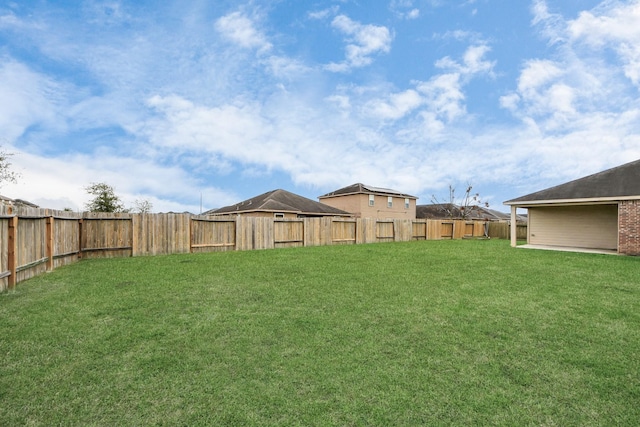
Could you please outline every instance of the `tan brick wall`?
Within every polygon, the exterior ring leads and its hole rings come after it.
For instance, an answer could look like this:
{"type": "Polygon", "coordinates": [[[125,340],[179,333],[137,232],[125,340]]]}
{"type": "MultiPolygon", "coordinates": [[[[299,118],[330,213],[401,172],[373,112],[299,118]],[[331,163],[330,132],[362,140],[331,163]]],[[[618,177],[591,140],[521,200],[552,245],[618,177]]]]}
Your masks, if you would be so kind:
{"type": "Polygon", "coordinates": [[[627,255],[640,255],[640,201],[636,200],[631,200],[629,201],[621,201],[619,204],[619,233],[618,252],[627,255]]]}

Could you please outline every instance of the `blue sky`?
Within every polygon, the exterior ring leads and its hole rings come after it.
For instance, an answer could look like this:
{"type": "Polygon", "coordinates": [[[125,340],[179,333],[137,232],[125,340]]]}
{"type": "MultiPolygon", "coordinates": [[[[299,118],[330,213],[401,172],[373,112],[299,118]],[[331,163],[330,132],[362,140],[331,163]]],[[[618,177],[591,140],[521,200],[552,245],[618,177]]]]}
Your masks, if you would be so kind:
{"type": "Polygon", "coordinates": [[[128,207],[145,198],[153,203],[154,211],[199,211],[228,205],[280,187],[311,199],[356,182],[399,190],[419,197],[418,204],[430,204],[432,194],[444,198],[450,184],[462,191],[469,182],[493,208],[506,211],[503,201],[640,158],[640,1],[545,0],[521,1],[497,0],[255,1],[36,1],[0,1],[0,146],[13,154],[13,169],[22,175],[18,183],[0,186],[1,195],[33,201],[44,207],[81,210],[89,197],[83,189],[92,182],[110,183],[128,207]]]}

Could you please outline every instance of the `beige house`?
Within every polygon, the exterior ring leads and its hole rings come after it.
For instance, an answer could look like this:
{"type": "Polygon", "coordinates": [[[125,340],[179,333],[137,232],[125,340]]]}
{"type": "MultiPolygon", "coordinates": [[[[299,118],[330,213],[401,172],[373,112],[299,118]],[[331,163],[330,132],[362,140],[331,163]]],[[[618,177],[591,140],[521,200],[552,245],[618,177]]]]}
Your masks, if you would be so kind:
{"type": "Polygon", "coordinates": [[[511,200],[504,203],[511,206],[511,244],[516,247],[515,226],[516,208],[524,208],[528,210],[528,231],[527,242],[530,247],[544,247],[562,249],[571,249],[607,251],[630,255],[640,255],[640,159],[608,170],[511,200]]]}
{"type": "Polygon", "coordinates": [[[222,216],[235,216],[240,215],[250,217],[264,217],[283,218],[321,217],[325,216],[338,217],[354,217],[349,213],[281,189],[276,189],[236,204],[217,209],[213,209],[203,213],[203,215],[222,216]]]}
{"type": "Polygon", "coordinates": [[[390,189],[370,186],[359,183],[357,183],[332,192],[319,197],[320,202],[338,209],[352,213],[355,217],[382,219],[416,219],[416,205],[417,197],[402,193],[398,191],[390,189]]]}

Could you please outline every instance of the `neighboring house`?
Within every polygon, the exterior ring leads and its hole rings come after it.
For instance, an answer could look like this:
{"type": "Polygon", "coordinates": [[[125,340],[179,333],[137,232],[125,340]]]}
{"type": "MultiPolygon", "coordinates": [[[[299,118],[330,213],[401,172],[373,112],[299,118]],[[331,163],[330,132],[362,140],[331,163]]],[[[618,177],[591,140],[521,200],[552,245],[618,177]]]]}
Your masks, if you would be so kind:
{"type": "Polygon", "coordinates": [[[391,189],[370,186],[358,183],[340,189],[324,195],[318,198],[322,203],[351,213],[358,217],[365,218],[388,219],[416,219],[416,205],[417,197],[413,196],[391,189]]]}
{"type": "MultiPolygon", "coordinates": [[[[463,219],[463,214],[462,207],[457,205],[449,204],[431,204],[427,205],[416,205],[416,219],[463,219]]],[[[466,208],[470,211],[464,218],[468,220],[493,221],[508,221],[510,218],[509,214],[501,212],[481,206],[470,206],[466,208]]],[[[518,221],[526,220],[519,216],[518,221]]]]}
{"type": "Polygon", "coordinates": [[[5,196],[0,195],[0,203],[7,205],[10,205],[18,207],[24,207],[39,208],[39,206],[33,203],[20,199],[12,199],[5,196]]]}
{"type": "Polygon", "coordinates": [[[281,189],[277,189],[229,206],[204,212],[202,215],[210,215],[219,216],[223,215],[230,216],[240,215],[254,217],[296,218],[307,217],[321,217],[325,216],[340,217],[353,217],[350,213],[329,206],[281,189]]]}
{"type": "MultiPolygon", "coordinates": [[[[607,250],[629,255],[640,255],[640,159],[626,164],[505,202],[511,206],[511,217],[515,216],[517,208],[528,208],[528,245],[535,245],[557,247],[607,250]]],[[[512,221],[511,244],[516,245],[515,232],[512,221]]]]}

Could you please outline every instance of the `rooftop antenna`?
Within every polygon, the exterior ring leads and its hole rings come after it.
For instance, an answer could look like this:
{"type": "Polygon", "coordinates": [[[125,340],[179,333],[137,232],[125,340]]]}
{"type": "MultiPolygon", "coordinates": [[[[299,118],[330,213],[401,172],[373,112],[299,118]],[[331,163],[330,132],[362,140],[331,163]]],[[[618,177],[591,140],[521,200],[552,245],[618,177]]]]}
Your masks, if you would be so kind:
{"type": "Polygon", "coordinates": [[[200,214],[202,214],[202,191],[200,194],[200,214]]]}

